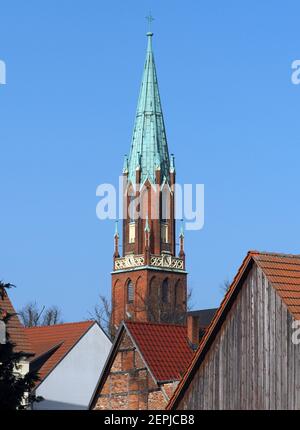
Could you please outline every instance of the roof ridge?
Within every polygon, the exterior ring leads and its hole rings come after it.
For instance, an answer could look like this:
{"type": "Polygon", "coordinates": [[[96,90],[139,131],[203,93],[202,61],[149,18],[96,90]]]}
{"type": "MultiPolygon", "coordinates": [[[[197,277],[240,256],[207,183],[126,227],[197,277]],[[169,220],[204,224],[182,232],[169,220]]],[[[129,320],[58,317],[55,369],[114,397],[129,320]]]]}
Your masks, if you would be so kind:
{"type": "Polygon", "coordinates": [[[147,321],[132,321],[128,320],[130,321],[124,321],[125,324],[129,324],[140,325],[159,326],[167,326],[185,328],[186,330],[187,325],[178,324],[168,323],[151,322],[147,321]]]}
{"type": "MultiPolygon", "coordinates": [[[[256,254],[261,255],[266,255],[282,257],[295,258],[300,258],[300,254],[284,253],[274,252],[262,251],[260,252],[256,251],[256,254]]],[[[254,252],[252,251],[248,251],[252,254],[254,252]]]]}

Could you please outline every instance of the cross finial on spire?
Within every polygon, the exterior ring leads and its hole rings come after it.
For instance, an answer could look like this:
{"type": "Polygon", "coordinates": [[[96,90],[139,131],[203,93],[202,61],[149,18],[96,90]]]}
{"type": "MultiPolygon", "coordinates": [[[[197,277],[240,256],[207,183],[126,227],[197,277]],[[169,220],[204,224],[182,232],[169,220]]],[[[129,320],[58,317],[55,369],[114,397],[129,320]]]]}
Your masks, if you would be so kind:
{"type": "Polygon", "coordinates": [[[151,33],[152,31],[152,23],[154,20],[153,16],[152,15],[150,10],[149,13],[146,17],[146,18],[148,22],[148,32],[151,33]]]}

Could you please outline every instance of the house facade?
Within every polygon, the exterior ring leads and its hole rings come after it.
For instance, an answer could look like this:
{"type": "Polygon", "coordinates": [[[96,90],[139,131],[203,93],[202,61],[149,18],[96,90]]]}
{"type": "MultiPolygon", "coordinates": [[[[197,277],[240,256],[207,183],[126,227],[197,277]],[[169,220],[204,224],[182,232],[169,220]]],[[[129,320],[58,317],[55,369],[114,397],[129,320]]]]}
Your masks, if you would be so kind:
{"type": "Polygon", "coordinates": [[[185,376],[177,388],[169,404],[168,409],[198,410],[205,409],[211,410],[220,409],[253,409],[257,410],[284,409],[300,409],[300,353],[299,336],[296,331],[300,317],[300,256],[283,254],[261,253],[249,252],[208,329],[185,376]]]}
{"type": "Polygon", "coordinates": [[[41,396],[44,400],[33,405],[33,409],[40,409],[45,410],[56,409],[87,409],[111,347],[111,342],[98,324],[94,321],[85,321],[76,323],[68,323],[49,326],[25,328],[31,347],[35,354],[30,361],[30,369],[37,370],[41,379],[33,390],[37,396],[41,396]]]}
{"type": "Polygon", "coordinates": [[[181,325],[140,322],[123,322],[120,327],[113,346],[96,388],[90,408],[96,410],[160,410],[165,408],[179,381],[182,377],[194,353],[187,337],[186,327],[181,325]]]}

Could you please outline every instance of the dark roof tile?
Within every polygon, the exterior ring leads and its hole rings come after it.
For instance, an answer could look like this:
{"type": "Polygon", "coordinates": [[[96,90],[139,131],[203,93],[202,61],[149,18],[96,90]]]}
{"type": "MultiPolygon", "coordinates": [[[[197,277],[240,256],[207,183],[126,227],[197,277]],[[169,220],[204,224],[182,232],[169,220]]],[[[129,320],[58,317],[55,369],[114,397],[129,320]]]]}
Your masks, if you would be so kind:
{"type": "Polygon", "coordinates": [[[187,368],[193,356],[193,351],[189,345],[187,335],[187,330],[186,326],[170,324],[164,324],[141,322],[126,322],[125,325],[133,338],[138,348],[156,380],[159,381],[169,381],[180,380],[187,368]]]}

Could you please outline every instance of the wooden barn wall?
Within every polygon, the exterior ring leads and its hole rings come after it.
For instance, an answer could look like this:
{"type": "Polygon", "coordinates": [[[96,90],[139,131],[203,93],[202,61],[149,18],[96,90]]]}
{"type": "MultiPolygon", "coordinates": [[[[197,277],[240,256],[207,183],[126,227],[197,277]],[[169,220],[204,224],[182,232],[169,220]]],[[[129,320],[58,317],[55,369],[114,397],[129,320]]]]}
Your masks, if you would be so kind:
{"type": "Polygon", "coordinates": [[[293,318],[274,289],[269,283],[259,267],[254,264],[246,280],[210,349],[179,404],[177,409],[300,409],[300,345],[293,344],[291,339],[293,331],[292,326],[293,318]]]}

